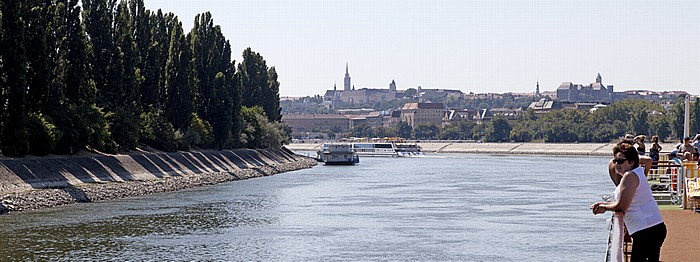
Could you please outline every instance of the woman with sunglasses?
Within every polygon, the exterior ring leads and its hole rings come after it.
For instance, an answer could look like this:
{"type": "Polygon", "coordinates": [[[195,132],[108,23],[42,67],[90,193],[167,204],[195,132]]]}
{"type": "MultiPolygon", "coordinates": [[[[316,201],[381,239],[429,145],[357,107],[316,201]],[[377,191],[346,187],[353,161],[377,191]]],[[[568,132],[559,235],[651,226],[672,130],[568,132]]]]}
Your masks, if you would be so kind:
{"type": "MultiPolygon", "coordinates": [[[[622,178],[622,173],[617,172],[615,163],[612,162],[614,158],[609,161],[608,166],[609,175],[611,179],[615,186],[619,185],[622,178]]],[[[650,171],[653,164],[653,161],[651,157],[647,156],[639,155],[639,165],[643,167],[645,176],[649,174],[650,171]]],[[[635,143],[632,139],[622,139],[617,145],[623,144],[627,144],[633,147],[635,143]]]]}
{"type": "Polygon", "coordinates": [[[594,214],[601,214],[607,211],[624,212],[623,220],[633,240],[631,261],[659,261],[660,250],[666,235],[666,228],[662,217],[645,176],[643,168],[639,166],[639,156],[637,150],[631,145],[627,143],[620,143],[613,148],[614,157],[613,161],[617,173],[623,176],[615,190],[615,202],[597,202],[590,206],[594,214]]]}

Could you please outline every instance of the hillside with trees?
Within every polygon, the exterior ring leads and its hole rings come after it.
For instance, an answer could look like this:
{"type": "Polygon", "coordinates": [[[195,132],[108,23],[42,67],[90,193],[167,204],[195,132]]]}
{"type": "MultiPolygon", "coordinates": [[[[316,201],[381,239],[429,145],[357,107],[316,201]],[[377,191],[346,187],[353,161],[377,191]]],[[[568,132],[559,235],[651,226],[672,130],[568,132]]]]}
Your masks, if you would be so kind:
{"type": "Polygon", "coordinates": [[[0,149],[5,156],[72,154],[86,147],[109,153],[134,150],[143,145],[166,151],[187,150],[191,148],[214,149],[275,147],[287,141],[289,130],[279,123],[280,116],[278,75],[274,67],[269,67],[261,55],[248,48],[242,52],[242,61],[237,64],[232,58],[231,46],[209,12],[196,15],[191,32],[183,32],[182,23],[175,14],[145,9],[143,0],[28,0],[24,1],[2,1],[0,7],[0,149]]]}

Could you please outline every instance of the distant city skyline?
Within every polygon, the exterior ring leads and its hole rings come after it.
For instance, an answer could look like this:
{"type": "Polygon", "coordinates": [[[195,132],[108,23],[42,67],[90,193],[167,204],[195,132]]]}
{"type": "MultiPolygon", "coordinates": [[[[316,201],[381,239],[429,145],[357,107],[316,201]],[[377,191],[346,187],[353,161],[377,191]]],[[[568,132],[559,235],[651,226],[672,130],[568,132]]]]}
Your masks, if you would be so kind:
{"type": "Polygon", "coordinates": [[[388,88],[393,79],[399,91],[419,86],[426,88],[456,89],[466,93],[519,93],[534,92],[538,81],[542,92],[555,91],[563,81],[589,85],[600,74],[605,85],[613,85],[616,90],[684,91],[696,95],[700,93],[700,14],[700,1],[445,1],[368,1],[285,1],[279,0],[237,1],[218,0],[182,1],[145,0],[146,7],[153,11],[160,9],[177,15],[188,33],[196,14],[211,11],[215,25],[220,25],[225,36],[232,44],[232,58],[240,63],[242,51],[248,47],[262,55],[269,66],[275,66],[279,76],[280,96],[303,96],[321,94],[336,87],[343,89],[347,64],[354,88],[388,88]]]}

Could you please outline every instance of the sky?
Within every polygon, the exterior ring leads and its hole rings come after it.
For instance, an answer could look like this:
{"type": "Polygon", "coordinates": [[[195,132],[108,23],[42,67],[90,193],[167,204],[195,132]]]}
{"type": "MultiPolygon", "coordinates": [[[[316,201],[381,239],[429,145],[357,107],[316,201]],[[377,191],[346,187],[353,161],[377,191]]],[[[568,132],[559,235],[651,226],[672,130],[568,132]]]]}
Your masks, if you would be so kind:
{"type": "Polygon", "coordinates": [[[456,89],[466,93],[517,93],[534,92],[539,81],[540,91],[554,91],[563,81],[586,85],[595,81],[596,75],[601,74],[604,85],[613,85],[615,90],[685,91],[695,95],[700,93],[700,1],[595,0],[589,1],[443,0],[297,0],[145,0],[146,9],[175,13],[188,33],[197,14],[211,11],[215,26],[219,25],[232,46],[232,59],[240,62],[243,49],[249,47],[263,56],[268,66],[276,68],[280,84],[280,95],[293,97],[321,95],[335,86],[342,91],[347,64],[354,88],[387,88],[393,79],[399,90],[418,87],[427,88],[456,89]]]}

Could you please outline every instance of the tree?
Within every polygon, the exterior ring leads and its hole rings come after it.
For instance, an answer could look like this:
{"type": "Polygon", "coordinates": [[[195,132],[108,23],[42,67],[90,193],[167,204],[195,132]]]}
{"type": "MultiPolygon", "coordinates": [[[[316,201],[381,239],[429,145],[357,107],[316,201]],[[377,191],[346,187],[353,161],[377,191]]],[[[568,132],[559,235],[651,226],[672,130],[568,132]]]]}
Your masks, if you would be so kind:
{"type": "Polygon", "coordinates": [[[139,100],[139,75],[136,50],[136,46],[132,35],[133,29],[130,23],[131,18],[128,10],[126,2],[121,2],[117,7],[116,16],[114,24],[114,31],[116,43],[111,62],[111,70],[109,76],[110,81],[106,88],[113,94],[111,104],[116,107],[109,111],[116,113],[111,132],[115,141],[122,150],[134,150],[138,145],[140,125],[140,116],[142,109],[139,100]]]}
{"type": "Polygon", "coordinates": [[[5,156],[24,156],[28,150],[28,137],[26,127],[27,112],[26,109],[26,97],[25,90],[27,87],[27,59],[25,51],[24,30],[24,19],[21,18],[24,11],[21,1],[3,1],[0,7],[2,30],[3,37],[0,48],[4,52],[2,56],[3,60],[0,74],[4,80],[2,93],[7,95],[2,103],[6,109],[2,120],[2,130],[0,136],[0,148],[5,156]]]}
{"type": "Polygon", "coordinates": [[[278,75],[274,66],[268,70],[268,78],[269,86],[265,89],[263,93],[264,97],[263,103],[263,107],[270,121],[277,121],[281,120],[281,111],[279,103],[279,89],[280,83],[276,80],[278,79],[278,75]]]}
{"type": "Polygon", "coordinates": [[[90,64],[90,76],[93,80],[97,91],[97,104],[104,107],[110,112],[114,107],[113,103],[115,95],[115,91],[111,87],[110,80],[108,76],[113,67],[112,62],[115,46],[112,32],[113,12],[117,0],[82,0],[84,28],[89,40],[89,48],[88,53],[90,64]]]}
{"type": "Polygon", "coordinates": [[[564,109],[562,110],[552,111],[540,117],[536,122],[536,129],[540,131],[542,136],[546,142],[563,142],[588,141],[590,137],[588,117],[588,112],[572,109],[564,109]]]}
{"type": "Polygon", "coordinates": [[[415,88],[407,88],[403,93],[405,98],[412,98],[416,95],[417,91],[415,88]]]}
{"type": "Polygon", "coordinates": [[[238,66],[238,72],[241,81],[242,105],[247,107],[251,107],[261,105],[267,114],[268,110],[275,111],[278,109],[272,110],[273,106],[262,106],[270,101],[265,101],[269,95],[267,95],[270,84],[268,68],[265,61],[261,55],[251,50],[251,48],[248,48],[243,51],[243,60],[238,66]]]}
{"type": "Polygon", "coordinates": [[[170,40],[168,58],[165,67],[165,90],[166,95],[165,114],[176,130],[184,131],[189,125],[193,110],[193,93],[188,82],[190,75],[190,67],[191,51],[186,42],[181,23],[175,19],[170,40]]]}
{"type": "Polygon", "coordinates": [[[196,78],[192,81],[196,86],[194,90],[195,110],[199,116],[212,125],[214,130],[215,146],[220,149],[229,144],[229,139],[234,135],[232,131],[236,117],[232,112],[236,98],[232,96],[235,89],[236,81],[234,77],[235,72],[232,68],[230,43],[224,37],[219,26],[214,26],[211,14],[207,12],[195,17],[195,23],[193,29],[188,35],[192,52],[192,58],[191,62],[194,69],[192,77],[196,78]]]}
{"type": "Polygon", "coordinates": [[[431,123],[426,123],[428,124],[421,124],[417,125],[413,131],[414,131],[414,137],[417,139],[434,139],[438,138],[439,130],[439,129],[436,125],[431,123]]]}
{"type": "Polygon", "coordinates": [[[408,139],[412,137],[412,130],[413,132],[411,125],[410,126],[407,122],[401,121],[397,124],[396,131],[397,129],[397,136],[399,137],[408,139]]]}
{"type": "Polygon", "coordinates": [[[44,106],[48,106],[48,101],[51,97],[48,88],[52,78],[52,69],[53,65],[56,60],[54,56],[55,44],[56,40],[53,34],[48,33],[53,29],[53,6],[49,0],[33,0],[29,1],[23,1],[26,6],[21,19],[26,22],[24,26],[25,43],[30,51],[25,53],[26,57],[27,69],[26,79],[28,86],[26,93],[26,108],[27,112],[41,112],[44,106]]]}
{"type": "Polygon", "coordinates": [[[488,123],[486,129],[486,141],[493,142],[503,142],[510,141],[510,137],[511,127],[506,118],[502,115],[496,115],[491,122],[488,123]]]}
{"type": "Polygon", "coordinates": [[[53,121],[60,136],[54,149],[54,153],[65,154],[72,154],[90,143],[93,148],[106,152],[111,150],[103,147],[112,144],[108,134],[102,133],[104,125],[99,124],[105,121],[99,109],[94,106],[96,94],[94,83],[90,77],[89,68],[87,38],[80,19],[81,10],[77,0],[62,0],[55,6],[54,27],[57,35],[65,35],[56,39],[57,54],[55,54],[57,61],[53,69],[53,77],[49,93],[51,97],[44,110],[45,115],[53,121]]]}
{"type": "Polygon", "coordinates": [[[696,98],[694,104],[694,105],[691,109],[691,114],[690,133],[693,134],[700,134],[700,98],[696,98]]]}
{"type": "Polygon", "coordinates": [[[657,135],[661,141],[668,139],[671,134],[671,128],[670,121],[663,115],[653,115],[649,117],[649,135],[657,135]]]}
{"type": "Polygon", "coordinates": [[[648,132],[648,126],[647,122],[648,114],[645,110],[642,110],[638,111],[630,112],[630,119],[629,123],[630,125],[629,130],[631,130],[633,134],[647,134],[648,132]]]}
{"type": "Polygon", "coordinates": [[[678,139],[682,138],[684,131],[683,132],[684,126],[685,102],[685,96],[679,96],[673,105],[671,109],[672,120],[671,123],[673,134],[675,134],[675,138],[678,139]]]}
{"type": "Polygon", "coordinates": [[[528,122],[517,122],[513,127],[510,133],[510,137],[513,141],[518,142],[527,142],[531,140],[533,136],[531,130],[528,125],[528,122]]]}

